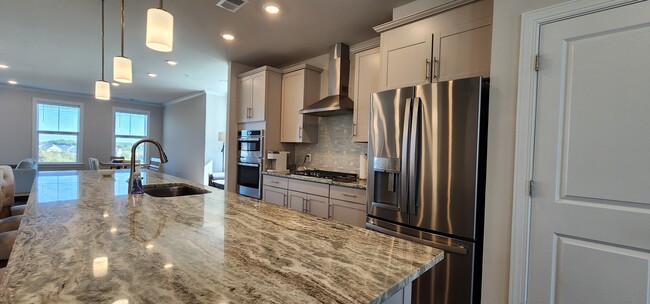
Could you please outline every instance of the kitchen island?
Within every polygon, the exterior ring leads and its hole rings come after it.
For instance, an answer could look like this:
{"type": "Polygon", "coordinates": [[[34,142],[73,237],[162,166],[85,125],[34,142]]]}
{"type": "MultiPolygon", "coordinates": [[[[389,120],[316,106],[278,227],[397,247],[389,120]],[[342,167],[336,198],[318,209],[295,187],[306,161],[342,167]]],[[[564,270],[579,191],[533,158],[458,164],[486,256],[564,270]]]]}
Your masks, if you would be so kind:
{"type": "MultiPolygon", "coordinates": [[[[118,170],[113,177],[102,177],[94,171],[39,172],[35,182],[4,278],[0,286],[0,302],[5,303],[328,303],[380,303],[401,290],[443,258],[443,252],[437,249],[329,220],[290,210],[213,188],[211,193],[160,199],[149,195],[127,195],[128,170],[118,170]]],[[[204,188],[186,180],[143,169],[144,184],[165,183],[185,183],[204,188]]]]}

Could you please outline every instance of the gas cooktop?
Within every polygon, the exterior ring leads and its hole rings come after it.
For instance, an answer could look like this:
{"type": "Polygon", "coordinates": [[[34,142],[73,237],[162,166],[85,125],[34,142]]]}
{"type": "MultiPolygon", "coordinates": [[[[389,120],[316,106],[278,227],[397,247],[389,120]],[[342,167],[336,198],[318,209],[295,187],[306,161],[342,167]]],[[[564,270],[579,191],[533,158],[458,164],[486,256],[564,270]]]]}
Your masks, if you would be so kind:
{"type": "Polygon", "coordinates": [[[321,170],[303,170],[301,171],[295,171],[291,174],[297,175],[314,177],[321,178],[330,179],[334,181],[343,182],[357,182],[357,174],[346,173],[329,171],[321,170]]]}

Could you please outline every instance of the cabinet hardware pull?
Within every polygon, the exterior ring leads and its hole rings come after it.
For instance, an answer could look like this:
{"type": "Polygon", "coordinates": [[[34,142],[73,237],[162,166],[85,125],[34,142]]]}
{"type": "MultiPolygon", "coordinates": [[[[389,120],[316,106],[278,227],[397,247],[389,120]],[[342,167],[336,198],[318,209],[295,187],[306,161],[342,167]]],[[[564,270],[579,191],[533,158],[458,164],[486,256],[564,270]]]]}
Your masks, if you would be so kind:
{"type": "Polygon", "coordinates": [[[299,130],[298,135],[299,135],[299,139],[302,139],[302,128],[303,127],[299,126],[299,130]]]}
{"type": "Polygon", "coordinates": [[[430,77],[429,76],[430,63],[428,59],[429,58],[425,58],[425,79],[428,80],[429,80],[430,77]]]}
{"type": "Polygon", "coordinates": [[[348,197],[352,197],[356,198],[358,196],[354,195],[353,195],[342,193],[342,195],[348,197]]]}
{"type": "Polygon", "coordinates": [[[271,183],[279,184],[278,183],[280,182],[276,181],[271,181],[271,183]]]}
{"type": "Polygon", "coordinates": [[[356,134],[357,128],[357,124],[355,123],[353,123],[353,137],[354,137],[358,136],[356,134]]]}
{"type": "Polygon", "coordinates": [[[439,79],[438,72],[439,74],[439,59],[438,61],[436,57],[434,57],[433,64],[433,71],[432,75],[433,79],[439,79]]]}

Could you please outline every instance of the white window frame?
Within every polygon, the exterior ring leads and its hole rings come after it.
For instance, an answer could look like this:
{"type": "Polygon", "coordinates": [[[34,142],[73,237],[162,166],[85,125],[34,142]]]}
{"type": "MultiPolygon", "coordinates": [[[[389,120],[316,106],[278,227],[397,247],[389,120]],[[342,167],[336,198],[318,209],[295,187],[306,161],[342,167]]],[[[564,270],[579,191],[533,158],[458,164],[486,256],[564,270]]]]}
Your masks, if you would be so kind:
{"type": "Polygon", "coordinates": [[[83,156],[83,135],[84,107],[84,103],[58,100],[39,98],[33,98],[32,133],[32,157],[41,165],[47,166],[52,165],[84,165],[83,156]],[[38,125],[38,104],[46,104],[58,106],[77,107],[80,109],[79,120],[79,132],[57,132],[61,133],[78,134],[77,147],[77,158],[76,162],[51,162],[43,163],[39,162],[38,146],[39,146],[38,140],[39,136],[38,125]]]}
{"type": "MultiPolygon", "coordinates": [[[[115,150],[116,146],[115,143],[116,139],[115,128],[116,113],[126,113],[133,114],[146,115],[147,121],[145,126],[146,130],[144,137],[136,136],[120,136],[118,137],[135,138],[146,138],[150,137],[150,132],[151,118],[150,111],[133,109],[128,108],[114,107],[112,113],[112,125],[111,130],[112,136],[111,151],[111,155],[114,155],[115,150]]],[[[148,163],[149,156],[148,153],[148,148],[145,144],[144,149],[143,163],[148,163]]]]}

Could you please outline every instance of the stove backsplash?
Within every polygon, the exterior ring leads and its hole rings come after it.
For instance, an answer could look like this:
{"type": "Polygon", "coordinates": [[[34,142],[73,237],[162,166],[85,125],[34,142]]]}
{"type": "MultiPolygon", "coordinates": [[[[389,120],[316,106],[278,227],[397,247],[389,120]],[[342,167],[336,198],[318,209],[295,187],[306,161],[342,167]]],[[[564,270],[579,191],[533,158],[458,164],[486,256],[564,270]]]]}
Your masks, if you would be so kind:
{"type": "Polygon", "coordinates": [[[314,144],[296,144],[295,151],[295,164],[300,165],[303,161],[306,154],[311,153],[313,161],[305,163],[305,167],[311,167],[324,170],[359,174],[359,155],[367,153],[368,143],[354,143],[352,139],[352,134],[353,124],[352,115],[341,115],[337,116],[321,117],[319,123],[319,130],[318,143],[314,144]]]}

